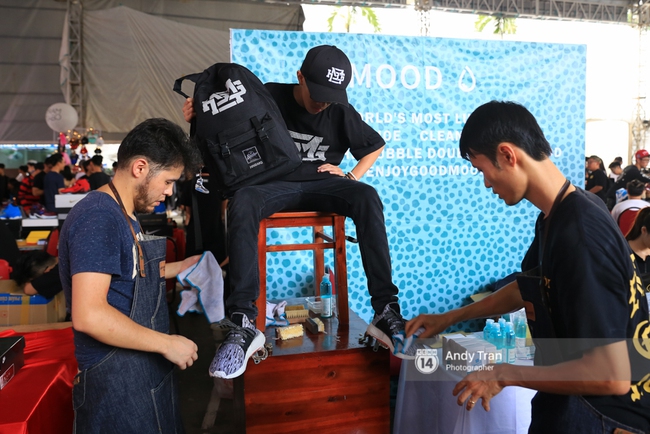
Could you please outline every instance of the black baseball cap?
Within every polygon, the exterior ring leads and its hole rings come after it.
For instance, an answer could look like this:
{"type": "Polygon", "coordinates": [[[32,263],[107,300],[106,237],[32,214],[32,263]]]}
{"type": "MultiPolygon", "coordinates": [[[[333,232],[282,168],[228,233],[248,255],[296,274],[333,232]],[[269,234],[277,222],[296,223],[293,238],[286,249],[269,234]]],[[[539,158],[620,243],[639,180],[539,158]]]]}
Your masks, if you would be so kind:
{"type": "Polygon", "coordinates": [[[346,88],[350,82],[352,73],[351,68],[351,64],[348,58],[341,50],[334,46],[328,45],[322,45],[310,49],[306,55],[300,70],[305,80],[312,99],[319,102],[338,103],[348,107],[348,101],[346,92],[346,88]]]}

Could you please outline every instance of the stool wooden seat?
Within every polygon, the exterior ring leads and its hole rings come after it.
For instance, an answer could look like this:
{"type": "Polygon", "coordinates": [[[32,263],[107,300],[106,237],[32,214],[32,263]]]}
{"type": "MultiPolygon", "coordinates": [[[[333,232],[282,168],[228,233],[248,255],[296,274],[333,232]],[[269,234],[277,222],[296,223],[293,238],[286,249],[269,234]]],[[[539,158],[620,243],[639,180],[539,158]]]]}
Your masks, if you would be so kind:
{"type": "Polygon", "coordinates": [[[324,249],[334,249],[334,266],[339,324],[347,326],[349,322],[349,317],[345,236],[345,216],[332,213],[304,211],[278,212],[261,221],[258,239],[258,255],[260,290],[256,303],[258,310],[256,326],[261,331],[265,331],[266,293],[266,252],[313,250],[316,295],[320,295],[320,288],[319,284],[324,274],[324,249]],[[267,245],[266,236],[266,228],[284,228],[287,227],[313,227],[313,243],[298,243],[274,245],[267,245]],[[323,227],[331,225],[333,234],[331,237],[323,233],[323,227]]]}

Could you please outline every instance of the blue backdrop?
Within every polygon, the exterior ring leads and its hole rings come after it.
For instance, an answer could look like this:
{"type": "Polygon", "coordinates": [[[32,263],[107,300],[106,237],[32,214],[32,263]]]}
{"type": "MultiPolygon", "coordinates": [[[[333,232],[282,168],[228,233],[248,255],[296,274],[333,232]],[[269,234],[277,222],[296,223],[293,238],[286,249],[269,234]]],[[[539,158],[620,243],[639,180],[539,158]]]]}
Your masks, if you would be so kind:
{"type": "MultiPolygon", "coordinates": [[[[297,83],[296,73],[307,51],[314,46],[324,44],[336,45],[347,54],[353,64],[353,78],[348,90],[349,99],[365,120],[383,136],[387,143],[381,157],[363,179],[377,189],[384,203],[387,233],[391,250],[394,283],[400,288],[400,302],[406,318],[424,312],[442,312],[467,303],[470,295],[480,291],[487,285],[517,270],[532,236],[533,225],[538,211],[526,201],[510,208],[483,186],[483,178],[458,153],[458,141],[465,119],[478,106],[491,100],[512,100],[525,105],[536,117],[554,150],[553,160],[574,184],[584,186],[584,149],[586,46],[574,45],[350,34],[233,30],[231,34],[231,60],[247,66],[264,82],[297,83]]],[[[268,297],[279,299],[313,293],[312,261],[309,253],[268,254],[268,297]]],[[[367,321],[373,315],[357,245],[348,243],[348,262],[351,308],[367,321]]],[[[288,238],[308,238],[307,230],[272,231],[271,237],[276,243],[288,238]]],[[[344,169],[351,169],[356,162],[349,156],[344,162],[344,169]]],[[[347,230],[354,235],[354,226],[348,218],[347,230]]]]}

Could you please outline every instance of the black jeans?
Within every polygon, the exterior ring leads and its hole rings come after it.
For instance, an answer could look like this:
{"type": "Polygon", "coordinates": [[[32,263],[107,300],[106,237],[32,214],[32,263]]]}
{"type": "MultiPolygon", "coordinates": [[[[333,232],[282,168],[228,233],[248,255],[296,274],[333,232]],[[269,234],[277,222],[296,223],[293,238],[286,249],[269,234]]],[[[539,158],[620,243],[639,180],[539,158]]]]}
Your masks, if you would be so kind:
{"type": "Polygon", "coordinates": [[[372,306],[376,313],[381,313],[385,305],[397,300],[398,289],[392,282],[391,264],[383,214],[383,206],[375,189],[367,184],[342,177],[333,177],[328,179],[300,182],[273,181],[265,184],[245,187],[237,191],[228,204],[228,220],[231,294],[225,303],[229,314],[236,312],[244,313],[252,320],[257,317],[257,310],[254,303],[259,294],[259,274],[257,258],[258,249],[257,244],[260,221],[274,213],[285,210],[333,212],[352,218],[356,226],[363,266],[366,274],[372,306]]]}
{"type": "Polygon", "coordinates": [[[613,434],[618,427],[632,433],[643,434],[643,431],[614,420],[600,413],[581,396],[563,395],[556,395],[542,392],[538,392],[532,400],[532,416],[529,434],[567,433],[574,434],[613,434]]]}

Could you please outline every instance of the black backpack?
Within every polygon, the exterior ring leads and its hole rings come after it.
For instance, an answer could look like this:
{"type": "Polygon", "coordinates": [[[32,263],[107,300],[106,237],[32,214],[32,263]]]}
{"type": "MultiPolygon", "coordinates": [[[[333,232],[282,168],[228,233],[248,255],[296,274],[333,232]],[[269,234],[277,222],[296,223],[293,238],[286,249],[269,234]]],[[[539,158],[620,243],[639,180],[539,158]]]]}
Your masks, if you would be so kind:
{"type": "Polygon", "coordinates": [[[211,174],[216,174],[217,188],[227,197],[241,187],[259,184],[275,179],[292,171],[300,165],[301,159],[298,149],[291,137],[274,99],[258,78],[249,70],[243,66],[232,63],[216,63],[202,72],[185,76],[176,80],[172,90],[188,98],[181,90],[181,83],[186,79],[195,82],[194,95],[194,110],[196,115],[191,124],[190,135],[195,141],[211,174]]]}

